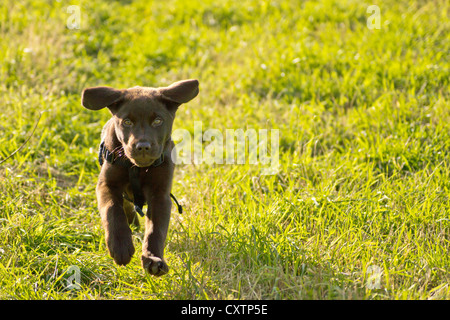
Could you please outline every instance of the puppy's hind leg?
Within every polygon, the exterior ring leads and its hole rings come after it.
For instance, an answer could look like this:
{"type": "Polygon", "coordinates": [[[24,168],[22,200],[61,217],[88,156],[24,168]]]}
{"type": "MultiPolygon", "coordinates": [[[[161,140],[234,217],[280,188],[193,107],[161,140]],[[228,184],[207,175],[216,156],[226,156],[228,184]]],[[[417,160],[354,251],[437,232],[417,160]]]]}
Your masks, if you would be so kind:
{"type": "Polygon", "coordinates": [[[124,198],[123,207],[124,211],[126,215],[128,223],[131,227],[132,224],[138,231],[140,227],[140,225],[139,220],[135,210],[134,207],[133,203],[125,199],[124,198]]]}

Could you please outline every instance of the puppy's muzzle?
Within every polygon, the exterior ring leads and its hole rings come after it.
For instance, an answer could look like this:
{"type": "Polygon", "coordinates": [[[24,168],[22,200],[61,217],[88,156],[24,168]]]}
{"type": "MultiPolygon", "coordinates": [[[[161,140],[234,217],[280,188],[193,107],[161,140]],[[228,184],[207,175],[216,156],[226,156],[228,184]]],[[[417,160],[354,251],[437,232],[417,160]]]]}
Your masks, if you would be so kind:
{"type": "Polygon", "coordinates": [[[135,145],[134,144],[130,153],[130,160],[140,167],[145,167],[149,166],[156,160],[160,158],[162,149],[156,143],[152,143],[148,141],[138,141],[135,145]]]}
{"type": "Polygon", "coordinates": [[[151,149],[151,143],[149,142],[138,142],[135,147],[137,153],[141,153],[146,154],[144,153],[149,153],[151,149]]]}

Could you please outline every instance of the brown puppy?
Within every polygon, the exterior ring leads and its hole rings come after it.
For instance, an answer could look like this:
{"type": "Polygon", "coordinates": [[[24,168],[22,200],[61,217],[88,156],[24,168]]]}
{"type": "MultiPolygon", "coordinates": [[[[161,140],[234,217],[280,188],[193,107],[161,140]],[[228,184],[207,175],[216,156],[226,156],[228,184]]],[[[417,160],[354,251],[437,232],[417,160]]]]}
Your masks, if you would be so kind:
{"type": "Polygon", "coordinates": [[[136,87],[121,90],[108,87],[95,87],[85,89],[82,94],[82,105],[91,110],[97,110],[107,107],[113,115],[103,128],[101,137],[102,141],[99,160],[102,165],[96,190],[98,206],[105,231],[105,238],[109,252],[117,264],[124,265],[129,263],[135,250],[133,244],[129,224],[133,223],[139,225],[136,214],[129,200],[133,201],[138,212],[141,213],[143,202],[147,202],[148,208],[145,219],[145,233],[141,258],[143,268],[151,274],[158,276],[168,273],[168,267],[163,257],[164,245],[168,229],[171,209],[171,189],[174,167],[171,155],[174,144],[171,139],[172,126],[176,111],[180,104],[185,103],[196,97],[199,91],[197,80],[184,80],[162,88],[136,87]]]}

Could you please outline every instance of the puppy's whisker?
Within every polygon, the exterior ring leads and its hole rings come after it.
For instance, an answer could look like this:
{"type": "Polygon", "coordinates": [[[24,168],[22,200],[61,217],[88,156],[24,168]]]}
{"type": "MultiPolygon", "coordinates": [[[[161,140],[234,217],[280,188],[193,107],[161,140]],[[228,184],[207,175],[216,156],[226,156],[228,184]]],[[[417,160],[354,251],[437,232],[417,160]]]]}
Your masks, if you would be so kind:
{"type": "Polygon", "coordinates": [[[123,146],[119,146],[115,148],[114,148],[112,152],[116,154],[118,157],[122,157],[124,155],[124,151],[123,146]]]}
{"type": "Polygon", "coordinates": [[[123,149],[123,145],[122,147],[121,145],[117,147],[112,150],[112,152],[115,152],[121,150],[119,149],[123,149]]]}

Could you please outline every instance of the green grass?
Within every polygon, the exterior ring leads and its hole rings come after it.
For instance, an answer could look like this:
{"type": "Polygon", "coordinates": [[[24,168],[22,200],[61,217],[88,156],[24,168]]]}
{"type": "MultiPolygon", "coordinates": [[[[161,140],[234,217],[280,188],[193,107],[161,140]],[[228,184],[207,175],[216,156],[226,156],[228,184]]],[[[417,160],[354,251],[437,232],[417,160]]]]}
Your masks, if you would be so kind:
{"type": "Polygon", "coordinates": [[[140,1],[7,1],[0,3],[0,94],[2,98],[0,118],[0,162],[25,142],[42,111],[42,116],[35,133],[22,150],[0,165],[0,299],[450,299],[450,242],[449,194],[450,102],[449,97],[450,7],[447,1],[385,1],[376,3],[355,1],[140,1]],[[139,260],[143,230],[133,232],[137,253],[127,267],[117,267],[107,253],[94,193],[99,167],[95,159],[102,126],[109,117],[108,111],[91,112],[80,106],[80,93],[84,87],[99,85],[120,87],[163,86],[184,78],[199,78],[200,96],[180,108],[174,127],[193,131],[194,121],[201,121],[206,129],[280,129],[280,171],[275,175],[261,175],[260,165],[181,165],[176,168],[173,191],[186,210],[181,216],[173,209],[165,256],[172,270],[160,279],[143,274],[139,260]],[[81,29],[67,29],[67,6],[75,4],[81,7],[81,29]],[[381,29],[369,30],[366,24],[368,5],[380,6],[381,29]],[[66,290],[69,266],[78,266],[81,271],[81,290],[66,290]],[[379,288],[370,288],[367,270],[375,266],[382,270],[379,288]]]}

